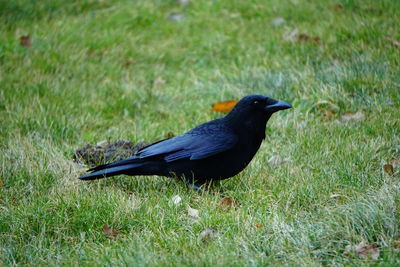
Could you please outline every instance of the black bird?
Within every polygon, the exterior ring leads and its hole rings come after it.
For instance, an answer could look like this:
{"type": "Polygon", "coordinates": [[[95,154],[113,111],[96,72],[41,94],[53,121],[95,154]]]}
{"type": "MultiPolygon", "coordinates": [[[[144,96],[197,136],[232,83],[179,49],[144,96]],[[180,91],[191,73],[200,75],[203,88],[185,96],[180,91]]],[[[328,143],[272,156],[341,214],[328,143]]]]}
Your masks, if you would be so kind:
{"type": "Polygon", "coordinates": [[[266,125],[272,114],[280,110],[288,109],[293,106],[283,101],[276,100],[260,95],[249,95],[240,100],[229,114],[224,117],[200,125],[181,135],[154,143],[140,150],[134,155],[128,158],[99,166],[88,170],[90,173],[79,178],[83,180],[91,180],[123,174],[128,175],[155,175],[171,177],[178,177],[187,181],[196,188],[209,181],[227,179],[237,174],[247,166],[258,150],[265,136],[266,125]]]}

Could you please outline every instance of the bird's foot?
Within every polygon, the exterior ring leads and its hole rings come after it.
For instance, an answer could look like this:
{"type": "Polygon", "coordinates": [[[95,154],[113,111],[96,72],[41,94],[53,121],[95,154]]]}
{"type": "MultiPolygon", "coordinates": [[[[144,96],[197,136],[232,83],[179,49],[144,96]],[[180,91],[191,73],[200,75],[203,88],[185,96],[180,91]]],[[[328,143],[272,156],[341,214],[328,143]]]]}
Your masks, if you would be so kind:
{"type": "Polygon", "coordinates": [[[208,190],[203,188],[203,186],[201,186],[191,183],[187,184],[190,186],[188,187],[198,192],[199,193],[210,195],[211,195],[209,191],[208,190]]]}

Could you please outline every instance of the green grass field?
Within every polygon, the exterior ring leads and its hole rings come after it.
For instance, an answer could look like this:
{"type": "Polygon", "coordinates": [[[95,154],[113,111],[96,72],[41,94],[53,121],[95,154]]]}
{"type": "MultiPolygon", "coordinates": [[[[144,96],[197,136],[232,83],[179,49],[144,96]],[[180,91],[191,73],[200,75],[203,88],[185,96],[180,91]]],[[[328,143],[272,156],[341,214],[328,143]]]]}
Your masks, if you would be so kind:
{"type": "Polygon", "coordinates": [[[363,265],[394,266],[400,264],[400,166],[393,159],[400,159],[400,46],[394,42],[400,39],[400,0],[365,0],[217,1],[193,0],[187,5],[171,0],[112,1],[108,0],[0,0],[0,266],[47,266],[51,265],[78,266],[250,266],[277,265],[304,266],[359,266],[363,265]],[[71,160],[75,149],[104,140],[155,141],[171,132],[177,135],[199,124],[224,115],[209,110],[212,104],[223,100],[238,99],[253,92],[290,102],[295,108],[275,114],[268,124],[267,138],[249,167],[238,175],[211,188],[211,195],[201,194],[188,189],[182,182],[160,177],[118,177],[87,183],[76,179],[86,169],[71,160]],[[207,227],[213,227],[219,232],[212,240],[204,242],[197,237],[207,227]],[[373,246],[374,253],[354,251],[346,251],[346,246],[355,246],[361,242],[373,246]],[[237,208],[223,209],[219,203],[224,194],[240,203],[237,208]],[[277,155],[291,161],[275,167],[267,161],[277,155]],[[117,237],[107,237],[102,229],[106,225],[118,231],[117,237]],[[199,210],[199,219],[188,218],[187,207],[199,210]],[[394,173],[383,171],[386,163],[394,165],[394,173]],[[183,199],[177,206],[171,201],[177,194],[183,199]],[[275,18],[284,18],[283,24],[273,26],[275,18]],[[290,36],[296,28],[299,34],[290,36]]]}

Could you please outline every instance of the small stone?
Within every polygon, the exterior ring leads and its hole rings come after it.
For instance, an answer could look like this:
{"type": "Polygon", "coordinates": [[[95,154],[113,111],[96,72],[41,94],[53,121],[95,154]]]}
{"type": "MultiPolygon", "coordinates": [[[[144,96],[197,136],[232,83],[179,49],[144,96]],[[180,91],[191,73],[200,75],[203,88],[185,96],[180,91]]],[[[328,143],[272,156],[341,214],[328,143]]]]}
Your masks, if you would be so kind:
{"type": "Polygon", "coordinates": [[[182,199],[179,195],[175,195],[171,200],[173,204],[177,205],[181,203],[180,202],[182,201],[182,199]]]}

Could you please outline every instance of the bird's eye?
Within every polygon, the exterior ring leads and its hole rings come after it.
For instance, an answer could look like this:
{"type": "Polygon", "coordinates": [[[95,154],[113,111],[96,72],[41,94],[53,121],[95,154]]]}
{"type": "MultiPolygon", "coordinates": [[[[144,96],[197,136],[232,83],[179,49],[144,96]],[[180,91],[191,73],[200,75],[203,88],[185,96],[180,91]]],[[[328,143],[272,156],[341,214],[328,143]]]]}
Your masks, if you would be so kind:
{"type": "Polygon", "coordinates": [[[255,105],[258,105],[259,103],[260,102],[256,100],[252,103],[255,105]]]}

